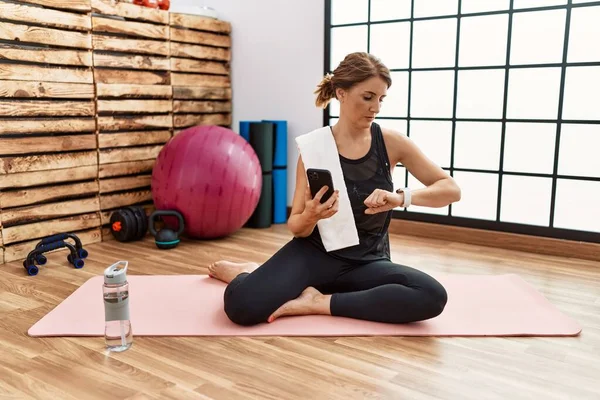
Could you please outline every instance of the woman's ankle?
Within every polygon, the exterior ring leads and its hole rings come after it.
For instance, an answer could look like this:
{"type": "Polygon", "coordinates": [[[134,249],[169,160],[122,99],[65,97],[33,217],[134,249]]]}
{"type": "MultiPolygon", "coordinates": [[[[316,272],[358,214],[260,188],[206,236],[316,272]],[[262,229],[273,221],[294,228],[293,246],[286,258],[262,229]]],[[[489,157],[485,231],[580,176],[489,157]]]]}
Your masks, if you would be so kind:
{"type": "Polygon", "coordinates": [[[320,294],[320,295],[315,296],[314,303],[314,313],[320,315],[331,315],[331,306],[330,308],[331,300],[331,295],[320,294]]]}

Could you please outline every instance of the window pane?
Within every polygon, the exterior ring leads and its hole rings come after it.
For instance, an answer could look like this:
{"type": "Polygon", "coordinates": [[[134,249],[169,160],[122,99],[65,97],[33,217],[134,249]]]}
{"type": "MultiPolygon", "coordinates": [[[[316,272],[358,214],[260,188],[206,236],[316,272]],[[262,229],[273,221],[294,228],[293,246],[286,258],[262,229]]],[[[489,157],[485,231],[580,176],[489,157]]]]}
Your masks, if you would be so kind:
{"type": "Polygon", "coordinates": [[[407,117],[408,111],[408,72],[391,72],[392,86],[388,89],[386,98],[383,100],[380,111],[379,116],[386,117],[407,117]]]}
{"type": "Polygon", "coordinates": [[[600,177],[600,158],[598,154],[600,147],[600,125],[563,124],[561,130],[560,149],[559,158],[558,173],[562,175],[600,177]]]}
{"type": "Polygon", "coordinates": [[[566,15],[566,9],[529,12],[514,13],[513,18],[510,61],[511,65],[525,64],[558,63],[562,61],[566,15]]]}
{"type": "Polygon", "coordinates": [[[567,3],[567,0],[514,0],[513,6],[515,9],[528,8],[541,7],[550,6],[563,5],[567,3]]]}
{"type": "Polygon", "coordinates": [[[389,68],[394,69],[409,68],[410,46],[410,22],[403,22],[401,23],[394,23],[376,24],[371,26],[370,40],[370,52],[380,58],[383,63],[389,68]]]}
{"type": "Polygon", "coordinates": [[[455,65],[455,56],[457,29],[457,18],[447,18],[449,19],[417,21],[413,24],[413,33],[412,64],[413,68],[447,67],[455,65]]]}
{"type": "Polygon", "coordinates": [[[509,71],[507,117],[513,119],[556,119],[558,112],[558,105],[560,78],[561,71],[560,68],[524,68],[522,69],[513,69],[509,71]]]}
{"type": "Polygon", "coordinates": [[[334,126],[338,121],[340,119],[336,118],[330,118],[329,120],[329,124],[330,126],[334,126]]]}
{"type": "Polygon", "coordinates": [[[462,18],[461,22],[459,52],[459,66],[475,66],[498,65],[506,65],[506,59],[507,36],[508,26],[508,14],[501,14],[499,15],[468,17],[462,18]]]}
{"type": "Polygon", "coordinates": [[[423,17],[435,16],[448,15],[456,15],[458,12],[458,0],[414,0],[414,8],[415,6],[414,15],[416,18],[423,17]]]}
{"type": "Polygon", "coordinates": [[[378,21],[396,19],[407,19],[411,17],[411,0],[371,0],[371,21],[378,21]]]}
{"type": "MultiPolygon", "coordinates": [[[[444,215],[448,215],[449,210],[448,206],[440,208],[436,208],[426,207],[412,205],[406,209],[411,212],[427,214],[444,215]]],[[[407,186],[413,190],[420,189],[426,187],[422,183],[417,180],[413,175],[409,173],[408,176],[408,182],[407,186]]]]}
{"type": "Polygon", "coordinates": [[[418,71],[412,73],[411,92],[411,114],[412,118],[425,117],[451,118],[453,113],[454,83],[454,71],[418,71]]]}
{"type": "Polygon", "coordinates": [[[461,190],[461,200],[452,205],[452,215],[462,217],[490,220],[496,220],[498,185],[498,175],[490,173],[476,173],[455,171],[454,177],[461,190]]]}
{"type": "Polygon", "coordinates": [[[412,120],[410,123],[410,137],[429,159],[442,168],[449,168],[450,164],[452,129],[452,121],[418,121],[412,120]]]}
{"type": "Polygon", "coordinates": [[[572,0],[572,3],[576,4],[581,3],[586,3],[595,2],[598,0],[572,0]]]}
{"type": "Polygon", "coordinates": [[[504,163],[503,168],[506,171],[536,173],[545,173],[549,174],[553,173],[555,148],[556,128],[556,124],[524,123],[507,123],[505,137],[504,163]]]}
{"type": "Polygon", "coordinates": [[[505,222],[547,226],[549,225],[552,184],[552,179],[548,178],[529,177],[504,175],[503,178],[500,221],[505,222]]]}
{"type": "Polygon", "coordinates": [[[600,46],[597,45],[600,41],[600,24],[597,23],[600,21],[600,6],[596,7],[590,7],[572,8],[569,37],[568,54],[568,62],[600,61],[600,46]]]}
{"type": "Polygon", "coordinates": [[[596,120],[600,119],[600,113],[598,105],[600,105],[600,67],[568,67],[566,70],[564,100],[563,101],[563,119],[587,120],[596,120]]]}
{"type": "Polygon", "coordinates": [[[406,134],[407,130],[407,120],[380,119],[377,119],[374,121],[378,124],[383,128],[387,128],[392,129],[402,134],[406,134]]]}
{"type": "Polygon", "coordinates": [[[457,111],[457,117],[462,118],[477,118],[498,119],[502,117],[504,98],[504,86],[505,70],[497,69],[499,70],[464,70],[458,72],[457,111]]]}
{"type": "Polygon", "coordinates": [[[558,228],[573,229],[595,232],[600,232],[600,182],[559,179],[557,182],[556,203],[555,208],[554,227],[558,228]]]}
{"type": "Polygon", "coordinates": [[[330,69],[332,72],[349,53],[360,51],[367,52],[367,25],[363,26],[356,26],[333,28],[331,30],[331,48],[330,69]]]}
{"type": "Polygon", "coordinates": [[[502,10],[506,10],[509,8],[510,2],[509,0],[463,0],[461,3],[461,13],[472,13],[490,11],[502,10]]]}
{"type": "Polygon", "coordinates": [[[461,168],[491,170],[499,170],[501,132],[502,123],[474,122],[456,122],[454,157],[454,167],[461,168]]]}
{"type": "Polygon", "coordinates": [[[368,0],[331,0],[331,25],[352,23],[367,22],[368,14],[368,0]]]}
{"type": "Polygon", "coordinates": [[[340,112],[340,104],[338,100],[336,99],[332,99],[329,104],[329,110],[330,116],[339,116],[340,112]]]}

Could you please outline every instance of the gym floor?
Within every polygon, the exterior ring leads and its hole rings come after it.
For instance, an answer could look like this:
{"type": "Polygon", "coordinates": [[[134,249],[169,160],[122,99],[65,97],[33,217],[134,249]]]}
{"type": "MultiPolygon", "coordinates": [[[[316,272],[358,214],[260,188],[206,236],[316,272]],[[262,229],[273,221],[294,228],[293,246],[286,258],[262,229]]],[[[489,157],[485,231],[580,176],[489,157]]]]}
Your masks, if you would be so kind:
{"type": "Polygon", "coordinates": [[[101,274],[105,267],[126,256],[131,274],[206,274],[206,264],[218,259],[264,261],[291,237],[283,225],[261,230],[243,229],[228,239],[208,242],[185,241],[177,248],[167,252],[157,250],[150,236],[140,242],[125,244],[113,241],[86,246],[90,254],[84,268],[76,272],[64,263],[64,252],[50,254],[48,263],[36,278],[25,276],[21,261],[0,266],[0,397],[18,398],[101,399],[363,399],[367,398],[414,399],[598,399],[600,393],[600,262],[547,256],[397,235],[391,237],[393,260],[430,272],[489,274],[517,273],[534,286],[561,310],[577,320],[584,327],[580,336],[561,338],[406,338],[399,337],[288,338],[150,338],[136,337],[131,350],[111,357],[105,355],[103,338],[29,338],[26,333],[31,326],[92,276],[101,274]]]}

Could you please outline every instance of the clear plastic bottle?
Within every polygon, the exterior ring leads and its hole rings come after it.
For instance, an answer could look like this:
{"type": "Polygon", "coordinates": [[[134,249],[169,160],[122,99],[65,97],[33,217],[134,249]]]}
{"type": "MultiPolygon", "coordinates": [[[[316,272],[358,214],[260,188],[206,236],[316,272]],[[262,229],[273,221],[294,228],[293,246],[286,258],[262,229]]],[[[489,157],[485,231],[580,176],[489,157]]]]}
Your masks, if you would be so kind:
{"type": "Polygon", "coordinates": [[[128,261],[120,261],[105,269],[104,278],[103,293],[105,313],[105,338],[107,349],[113,352],[121,352],[130,348],[133,342],[133,336],[130,318],[129,305],[129,285],[126,274],[128,265],[128,261]]]}

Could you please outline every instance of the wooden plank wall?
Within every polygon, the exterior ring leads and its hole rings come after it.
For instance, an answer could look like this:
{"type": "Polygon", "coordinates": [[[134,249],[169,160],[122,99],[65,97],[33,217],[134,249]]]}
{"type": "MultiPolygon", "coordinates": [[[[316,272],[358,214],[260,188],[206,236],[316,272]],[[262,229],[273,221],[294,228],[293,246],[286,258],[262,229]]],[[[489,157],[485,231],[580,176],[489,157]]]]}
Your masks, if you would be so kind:
{"type": "Polygon", "coordinates": [[[38,0],[25,0],[19,3],[0,1],[0,70],[0,215],[5,262],[24,258],[41,237],[65,231],[77,232],[85,243],[100,241],[100,222],[97,174],[96,127],[92,60],[91,9],[89,0],[76,0],[62,3],[62,9],[47,9],[42,5],[54,2],[38,0]]]}
{"type": "Polygon", "coordinates": [[[108,0],[0,0],[0,263],[23,259],[42,237],[61,232],[75,232],[86,244],[112,239],[107,226],[112,211],[121,207],[137,204],[144,206],[147,214],[153,209],[150,187],[152,168],[162,146],[181,129],[200,124],[231,126],[230,35],[231,27],[228,22],[193,16],[176,14],[108,0]]]}
{"type": "Polygon", "coordinates": [[[219,125],[229,127],[231,123],[231,99],[232,95],[230,73],[231,49],[231,26],[228,22],[180,14],[170,14],[170,26],[171,77],[174,101],[173,109],[174,115],[174,128],[176,133],[187,127],[203,124],[219,125]]]}
{"type": "Polygon", "coordinates": [[[98,134],[100,205],[104,239],[112,237],[108,225],[114,209],[132,205],[147,205],[152,202],[150,182],[154,161],[165,143],[171,138],[173,123],[172,110],[173,106],[170,76],[169,43],[169,12],[123,3],[114,3],[109,0],[92,0],[93,60],[98,112],[98,134]]]}

